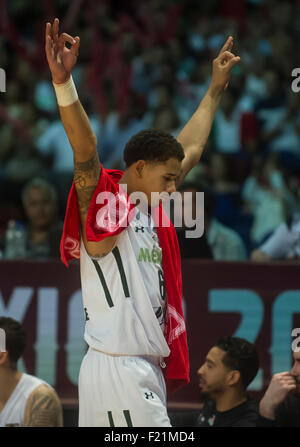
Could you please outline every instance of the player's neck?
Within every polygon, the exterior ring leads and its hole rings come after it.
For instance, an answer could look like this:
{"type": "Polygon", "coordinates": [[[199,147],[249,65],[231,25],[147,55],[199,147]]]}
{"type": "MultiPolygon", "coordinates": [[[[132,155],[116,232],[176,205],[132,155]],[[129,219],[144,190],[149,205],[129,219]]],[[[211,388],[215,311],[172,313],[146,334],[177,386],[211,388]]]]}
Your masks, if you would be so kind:
{"type": "Polygon", "coordinates": [[[240,390],[232,390],[231,392],[227,392],[219,395],[215,398],[216,402],[216,407],[217,411],[223,412],[226,411],[233,409],[247,400],[247,396],[245,392],[240,390]]]}
{"type": "Polygon", "coordinates": [[[12,369],[2,367],[1,369],[0,367],[0,412],[10,397],[15,388],[19,382],[22,376],[21,372],[17,370],[10,370],[12,369]]]}
{"type": "Polygon", "coordinates": [[[119,181],[119,184],[124,185],[126,185],[127,189],[127,194],[130,195],[134,190],[134,188],[132,186],[132,182],[131,180],[129,171],[125,170],[124,174],[123,175],[119,181]]]}

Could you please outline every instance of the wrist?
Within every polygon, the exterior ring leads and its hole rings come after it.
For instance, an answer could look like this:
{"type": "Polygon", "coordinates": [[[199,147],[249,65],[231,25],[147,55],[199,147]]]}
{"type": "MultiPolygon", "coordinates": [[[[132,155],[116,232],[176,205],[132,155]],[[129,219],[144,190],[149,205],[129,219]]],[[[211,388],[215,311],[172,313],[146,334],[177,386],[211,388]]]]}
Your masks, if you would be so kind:
{"type": "Polygon", "coordinates": [[[277,405],[274,404],[268,401],[263,398],[260,403],[259,406],[259,412],[261,416],[267,419],[274,420],[275,420],[275,412],[277,405]]]}
{"type": "Polygon", "coordinates": [[[58,104],[61,107],[65,107],[69,106],[73,104],[78,100],[78,96],[74,82],[72,76],[70,75],[68,79],[63,83],[58,83],[58,84],[53,81],[53,85],[55,90],[56,95],[58,104]]]}
{"type": "Polygon", "coordinates": [[[56,79],[56,78],[52,76],[52,83],[56,85],[60,85],[64,84],[70,79],[71,75],[71,73],[68,73],[64,79],[56,79]]]}
{"type": "Polygon", "coordinates": [[[211,84],[210,85],[207,92],[214,100],[219,101],[221,98],[225,88],[211,84]]]}

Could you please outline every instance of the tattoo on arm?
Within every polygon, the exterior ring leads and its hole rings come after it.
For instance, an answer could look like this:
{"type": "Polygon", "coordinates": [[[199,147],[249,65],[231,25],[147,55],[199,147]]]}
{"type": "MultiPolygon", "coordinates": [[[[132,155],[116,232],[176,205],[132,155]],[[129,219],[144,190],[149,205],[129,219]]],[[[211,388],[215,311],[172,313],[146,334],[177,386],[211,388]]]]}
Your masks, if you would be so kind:
{"type": "Polygon", "coordinates": [[[81,214],[87,214],[92,196],[96,186],[98,182],[100,171],[100,165],[97,152],[96,151],[92,158],[84,162],[74,162],[74,180],[77,193],[79,208],[81,214]]]}
{"type": "Polygon", "coordinates": [[[61,404],[55,392],[47,386],[40,386],[37,390],[32,393],[28,400],[25,411],[24,426],[29,427],[49,427],[62,426],[62,409],[61,404]]]}

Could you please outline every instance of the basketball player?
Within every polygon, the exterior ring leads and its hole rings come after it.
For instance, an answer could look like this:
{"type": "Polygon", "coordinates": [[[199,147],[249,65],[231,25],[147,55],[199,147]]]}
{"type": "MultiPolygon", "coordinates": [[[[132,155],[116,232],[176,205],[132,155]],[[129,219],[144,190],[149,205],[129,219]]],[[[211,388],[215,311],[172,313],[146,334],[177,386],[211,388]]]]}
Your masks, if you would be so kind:
{"type": "Polygon", "coordinates": [[[163,231],[144,206],[136,206],[136,213],[125,228],[115,227],[106,215],[106,229],[94,221],[100,216],[94,212],[97,208],[99,191],[109,191],[117,198],[117,186],[119,182],[126,186],[128,195],[138,191],[145,194],[146,202],[153,208],[160,204],[152,199],[152,193],[173,193],[189,171],[198,163],[208,137],[216,110],[223,92],[228,85],[231,68],[241,60],[231,53],[232,37],[228,39],[214,63],[211,84],[199,107],[176,140],[171,135],[153,130],[142,131],[127,143],[124,154],[126,166],[125,172],[104,169],[99,161],[96,138],[80,102],[70,73],[77,62],[80,38],[63,33],[59,35],[59,22],[56,18],[52,24],[46,23],[46,54],[59,107],[60,115],[74,153],[74,181],[68,201],[64,232],[61,245],[62,258],[65,262],[72,257],[80,257],[83,302],[86,315],[85,339],[89,345],[89,349],[82,363],[79,376],[79,426],[170,426],[166,405],[166,388],[171,391],[177,388],[180,381],[187,383],[188,360],[185,327],[182,315],[180,258],[174,226],[163,231]],[[171,327],[172,318],[179,324],[175,327],[171,327]],[[182,367],[182,375],[177,373],[182,367]]]}
{"type": "Polygon", "coordinates": [[[26,343],[25,333],[20,323],[8,317],[0,317],[0,327],[5,331],[6,339],[6,352],[0,352],[0,427],[14,427],[18,426],[33,427],[55,427],[62,426],[62,409],[61,404],[57,395],[53,388],[45,382],[36,377],[18,371],[17,366],[18,359],[22,356],[26,343]]]}

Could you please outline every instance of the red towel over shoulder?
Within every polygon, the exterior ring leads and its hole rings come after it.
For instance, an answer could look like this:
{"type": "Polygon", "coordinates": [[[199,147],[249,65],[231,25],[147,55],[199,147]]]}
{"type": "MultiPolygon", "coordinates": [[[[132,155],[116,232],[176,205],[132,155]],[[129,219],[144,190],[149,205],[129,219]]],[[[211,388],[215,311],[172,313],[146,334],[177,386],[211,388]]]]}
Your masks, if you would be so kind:
{"type": "MultiPolygon", "coordinates": [[[[182,285],[180,252],[175,228],[169,220],[161,205],[154,210],[152,216],[156,226],[162,253],[163,268],[168,301],[165,337],[170,349],[170,355],[165,360],[167,366],[163,369],[168,395],[189,382],[189,359],[186,330],[182,307],[182,285]]],[[[101,166],[101,174],[90,204],[86,224],[86,236],[88,241],[100,241],[107,237],[119,234],[126,228],[135,215],[134,204],[130,201],[130,197],[120,188],[118,183],[123,175],[123,171],[106,169],[101,166]],[[108,206],[115,203],[115,207],[108,206]]],[[[80,258],[80,238],[79,215],[76,189],[73,181],[68,200],[63,233],[60,247],[62,260],[67,267],[71,259],[80,258]]]]}

